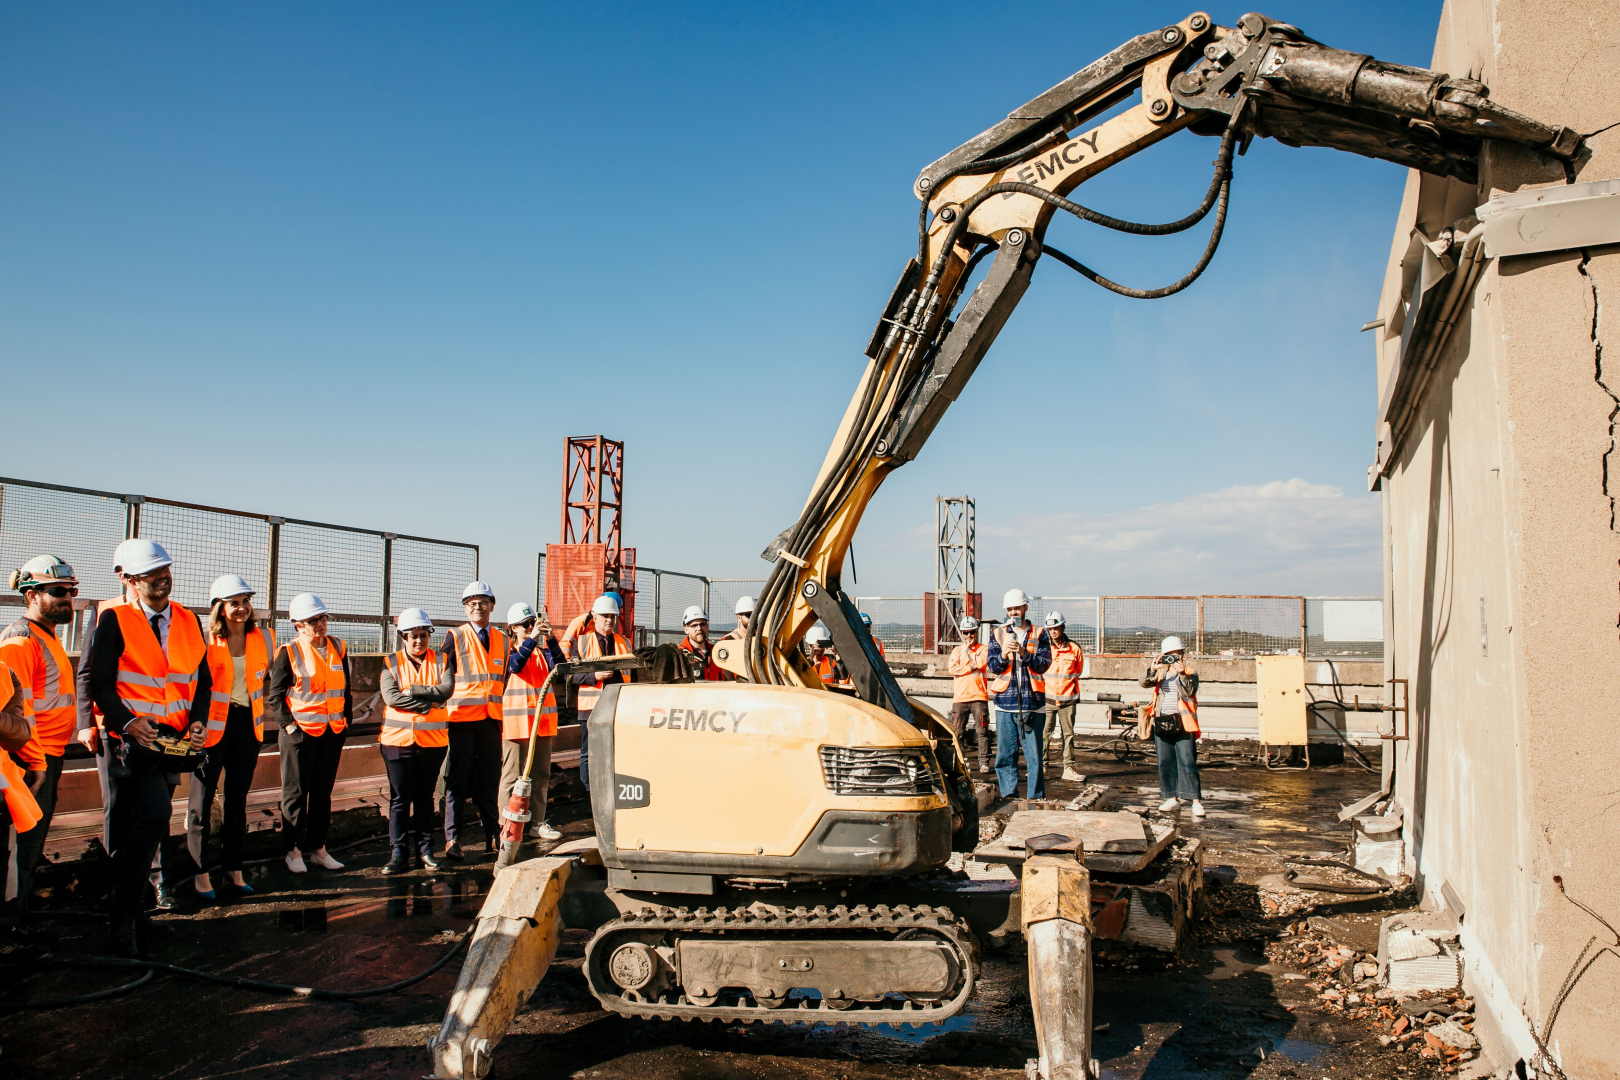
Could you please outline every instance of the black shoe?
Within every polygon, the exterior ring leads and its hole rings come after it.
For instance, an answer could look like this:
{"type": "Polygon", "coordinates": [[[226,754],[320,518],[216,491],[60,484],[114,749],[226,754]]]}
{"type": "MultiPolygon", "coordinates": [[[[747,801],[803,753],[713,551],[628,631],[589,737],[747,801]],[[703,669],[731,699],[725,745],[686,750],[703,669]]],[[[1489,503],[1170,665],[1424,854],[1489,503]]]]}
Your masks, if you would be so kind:
{"type": "Polygon", "coordinates": [[[25,922],[18,922],[5,931],[13,941],[35,945],[47,949],[53,949],[59,944],[60,938],[57,933],[25,922]]]}
{"type": "Polygon", "coordinates": [[[142,957],[142,951],[138,940],[135,919],[116,919],[113,924],[110,945],[110,950],[114,956],[138,959],[142,957]]]}
{"type": "Polygon", "coordinates": [[[37,935],[30,934],[17,927],[0,928],[0,960],[14,960],[37,959],[47,955],[55,944],[54,939],[48,944],[37,935]]]}
{"type": "Polygon", "coordinates": [[[410,868],[410,862],[403,853],[395,853],[380,872],[385,875],[395,875],[408,872],[410,868]]]}
{"type": "Polygon", "coordinates": [[[440,869],[440,862],[433,857],[430,853],[424,853],[419,856],[420,865],[425,869],[429,871],[436,871],[440,869]]]}
{"type": "Polygon", "coordinates": [[[442,858],[449,861],[462,861],[465,857],[463,850],[458,841],[450,841],[446,846],[442,858]]]}
{"type": "Polygon", "coordinates": [[[173,890],[165,884],[157,884],[155,892],[155,901],[154,906],[157,910],[165,912],[176,910],[180,905],[173,890]]]}

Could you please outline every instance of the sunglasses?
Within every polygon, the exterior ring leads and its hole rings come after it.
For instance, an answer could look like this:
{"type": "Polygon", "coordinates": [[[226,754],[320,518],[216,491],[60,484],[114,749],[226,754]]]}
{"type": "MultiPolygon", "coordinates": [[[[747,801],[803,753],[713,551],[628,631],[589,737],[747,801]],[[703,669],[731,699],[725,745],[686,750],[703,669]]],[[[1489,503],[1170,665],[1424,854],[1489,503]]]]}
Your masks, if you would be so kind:
{"type": "Polygon", "coordinates": [[[38,590],[54,598],[76,597],[79,591],[77,587],[57,586],[42,586],[38,590]]]}

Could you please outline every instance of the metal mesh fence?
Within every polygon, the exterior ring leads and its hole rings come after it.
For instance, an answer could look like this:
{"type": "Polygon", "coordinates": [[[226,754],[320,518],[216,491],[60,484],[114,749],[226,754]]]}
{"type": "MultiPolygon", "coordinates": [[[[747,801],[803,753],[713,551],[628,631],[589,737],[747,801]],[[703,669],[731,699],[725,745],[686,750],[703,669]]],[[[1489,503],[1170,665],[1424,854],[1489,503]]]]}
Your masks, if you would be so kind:
{"type": "Polygon", "coordinates": [[[119,596],[121,588],[111,569],[113,549],[126,537],[127,507],[119,496],[109,493],[90,493],[34,485],[0,477],[0,572],[8,572],[34,556],[51,553],[74,566],[83,596],[102,598],[119,596]]]}
{"type": "Polygon", "coordinates": [[[1384,654],[1383,629],[1383,600],[1375,597],[1306,597],[1306,654],[1311,657],[1357,659],[1381,659],[1384,654]]]}
{"type": "Polygon", "coordinates": [[[734,609],[736,603],[743,595],[756,599],[767,578],[711,578],[709,582],[709,611],[711,632],[717,635],[727,633],[736,628],[737,621],[734,609]]]}
{"type": "Polygon", "coordinates": [[[283,604],[294,595],[307,592],[319,596],[333,614],[362,615],[382,615],[383,567],[383,538],[381,534],[346,530],[290,521],[280,527],[278,603],[283,604]]]}
{"type": "Polygon", "coordinates": [[[855,603],[858,609],[872,618],[872,636],[882,643],[886,650],[905,652],[920,652],[924,645],[924,611],[923,596],[906,597],[856,597],[855,603]]]}
{"type": "MultiPolygon", "coordinates": [[[[479,553],[476,548],[422,541],[414,538],[396,537],[391,540],[389,613],[391,617],[410,607],[421,607],[435,620],[462,621],[464,614],[460,602],[461,591],[478,576],[479,553]]],[[[504,619],[504,603],[496,613],[496,619],[504,619]]]]}
{"type": "Polygon", "coordinates": [[[1028,618],[1035,626],[1044,627],[1049,613],[1056,611],[1064,615],[1066,636],[1079,644],[1084,652],[1094,654],[1100,650],[1099,619],[1100,597],[1076,597],[1036,596],[1029,598],[1028,618]]]}
{"type": "MultiPolygon", "coordinates": [[[[653,610],[643,609],[642,624],[660,632],[669,631],[682,632],[684,610],[690,606],[705,607],[707,585],[703,578],[669,571],[642,571],[654,575],[657,594],[653,610]]],[[[650,595],[644,592],[640,596],[650,595]]]]}
{"type": "Polygon", "coordinates": [[[1204,596],[1199,598],[1202,606],[1202,628],[1198,651],[1205,656],[1241,656],[1298,654],[1304,645],[1305,617],[1304,599],[1297,596],[1204,596]]]}
{"type": "Polygon", "coordinates": [[[180,572],[176,574],[172,599],[188,607],[199,608],[209,606],[208,590],[217,576],[234,573],[245,578],[256,594],[254,603],[268,605],[271,535],[270,523],[263,517],[221,512],[177,504],[150,501],[140,506],[139,535],[156,541],[170,554],[180,572]]]}
{"type": "Polygon", "coordinates": [[[1101,615],[1103,626],[1101,654],[1128,655],[1144,655],[1157,652],[1164,637],[1172,635],[1180,636],[1190,649],[1197,647],[1198,605],[1195,597],[1113,597],[1101,597],[1101,615]]]}

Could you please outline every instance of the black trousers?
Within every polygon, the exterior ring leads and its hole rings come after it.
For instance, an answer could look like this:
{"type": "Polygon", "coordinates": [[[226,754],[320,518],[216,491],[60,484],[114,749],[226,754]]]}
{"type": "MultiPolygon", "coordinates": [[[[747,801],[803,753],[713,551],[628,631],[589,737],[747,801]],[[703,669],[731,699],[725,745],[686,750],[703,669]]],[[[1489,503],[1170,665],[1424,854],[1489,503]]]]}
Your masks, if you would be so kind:
{"type": "Polygon", "coordinates": [[[231,704],[220,742],[204,750],[204,762],[193,775],[187,811],[187,847],[194,874],[202,872],[212,825],[212,807],[224,773],[220,869],[227,872],[241,870],[247,829],[246,804],[262,743],[256,735],[250,707],[231,704]]]}
{"type": "MultiPolygon", "coordinates": [[[[116,865],[116,854],[122,839],[128,836],[132,818],[132,804],[127,798],[120,803],[115,797],[114,782],[125,767],[121,765],[116,753],[117,742],[102,734],[102,752],[97,754],[97,771],[102,793],[104,826],[103,840],[105,849],[116,865]]],[[[149,865],[152,880],[156,882],[161,866],[161,880],[172,887],[185,877],[185,860],[160,842],[159,847],[160,854],[154,853],[149,865]]],[[[178,784],[178,776],[174,774],[168,783],[171,789],[178,784]]]]}
{"type": "MultiPolygon", "coordinates": [[[[111,912],[115,924],[133,919],[142,908],[145,889],[153,863],[168,836],[173,792],[178,783],[178,775],[129,770],[114,759],[109,770],[113,832],[113,882],[111,912]]],[[[164,861],[164,880],[172,885],[177,877],[166,857],[164,861]]]]}
{"type": "Polygon", "coordinates": [[[447,747],[400,747],[384,745],[380,747],[390,785],[389,836],[394,856],[407,856],[411,848],[411,834],[414,834],[416,850],[422,855],[431,855],[435,828],[433,805],[437,780],[447,752],[447,747]]]}
{"type": "Polygon", "coordinates": [[[447,843],[459,840],[461,827],[471,821],[464,816],[463,800],[471,800],[481,818],[487,842],[496,843],[500,828],[497,803],[503,752],[500,721],[487,718],[474,721],[452,721],[449,725],[449,742],[446,772],[445,829],[447,843]]]}
{"type": "MultiPolygon", "coordinates": [[[[16,846],[17,892],[14,912],[19,919],[29,911],[34,871],[41,856],[53,815],[57,789],[64,761],[64,757],[46,755],[45,775],[39,790],[33,794],[43,816],[33,829],[18,834],[16,846]]],[[[6,803],[0,799],[0,841],[9,845],[9,828],[12,824],[6,803]]]]}
{"type": "Polygon", "coordinates": [[[282,783],[281,806],[284,849],[289,852],[296,848],[302,852],[318,851],[326,846],[331,816],[331,797],[347,733],[334,733],[330,727],[320,736],[309,735],[295,726],[290,733],[284,728],[278,735],[282,783]]]}

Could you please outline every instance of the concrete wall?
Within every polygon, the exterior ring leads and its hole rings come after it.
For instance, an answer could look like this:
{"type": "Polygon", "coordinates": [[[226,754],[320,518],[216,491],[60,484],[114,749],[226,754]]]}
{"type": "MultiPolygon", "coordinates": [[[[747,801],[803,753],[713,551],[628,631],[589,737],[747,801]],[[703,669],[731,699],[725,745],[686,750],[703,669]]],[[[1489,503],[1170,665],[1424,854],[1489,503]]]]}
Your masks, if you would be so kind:
{"type": "MultiPolygon", "coordinates": [[[[1611,484],[1620,485],[1613,433],[1620,382],[1620,247],[1496,259],[1486,265],[1426,392],[1419,415],[1383,482],[1387,539],[1388,652],[1395,676],[1409,680],[1411,739],[1395,746],[1395,791],[1406,812],[1409,850],[1428,905],[1461,908],[1470,987],[1478,994],[1486,1043],[1504,1065],[1533,1060],[1541,1037],[1567,1076],[1620,1077],[1620,955],[1602,955],[1570,992],[1547,1035],[1561,986],[1590,939],[1615,940],[1558,887],[1620,926],[1620,790],[1611,735],[1617,710],[1604,682],[1620,665],[1620,549],[1611,484]]],[[[1485,80],[1493,99],[1515,110],[1589,134],[1619,121],[1620,1],[1451,0],[1443,11],[1432,67],[1485,80]]],[[[1399,346],[1393,329],[1411,230],[1433,235],[1494,195],[1525,188],[1620,176],[1619,127],[1591,139],[1589,155],[1568,171],[1529,152],[1501,146],[1488,149],[1479,188],[1409,177],[1378,314],[1391,322],[1378,346],[1381,393],[1399,346]]]]}

